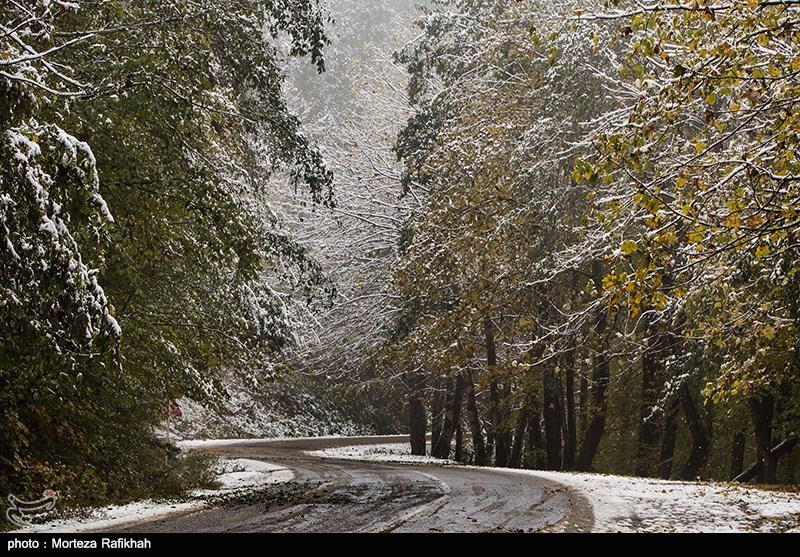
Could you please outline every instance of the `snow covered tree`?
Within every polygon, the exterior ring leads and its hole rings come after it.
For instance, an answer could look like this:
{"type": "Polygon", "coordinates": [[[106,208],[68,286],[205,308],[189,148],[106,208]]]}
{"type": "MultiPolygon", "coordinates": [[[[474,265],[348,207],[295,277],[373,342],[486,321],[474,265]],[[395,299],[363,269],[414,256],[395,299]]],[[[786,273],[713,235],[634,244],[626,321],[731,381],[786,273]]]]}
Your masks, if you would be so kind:
{"type": "Polygon", "coordinates": [[[262,184],[275,169],[287,169],[297,186],[306,185],[314,202],[331,203],[330,173],[299,130],[283,99],[280,40],[292,55],[307,55],[321,72],[325,15],[316,1],[134,2],[120,0],[98,3],[41,0],[30,4],[13,2],[0,8],[0,87],[2,154],[3,345],[0,389],[3,405],[2,487],[41,491],[41,484],[62,485],[66,496],[126,498],[139,490],[158,489],[153,477],[168,471],[144,462],[164,455],[151,433],[161,401],[185,394],[207,400],[224,393],[219,373],[234,367],[254,382],[273,373],[281,351],[294,340],[292,306],[313,296],[323,277],[304,249],[277,228],[277,216],[264,209],[262,184]]]}
{"type": "MultiPolygon", "coordinates": [[[[423,337],[430,343],[436,321],[443,325],[441,360],[448,351],[465,352],[454,343],[454,326],[473,338],[463,342],[481,347],[465,354],[486,353],[493,437],[497,433],[497,463],[518,462],[528,420],[539,414],[533,409],[553,373],[559,374],[558,359],[573,352],[576,336],[582,336],[593,321],[594,309],[585,311],[573,303],[581,294],[576,278],[592,270],[592,251],[567,262],[557,257],[561,249],[575,241],[585,195],[571,187],[570,176],[576,156],[589,150],[580,122],[603,110],[609,103],[605,89],[617,84],[604,73],[614,58],[614,51],[598,52],[587,35],[592,26],[557,33],[555,8],[534,3],[450,2],[421,21],[427,38],[403,55],[412,73],[410,93],[420,108],[398,139],[398,151],[406,163],[407,184],[420,183],[430,190],[430,202],[411,223],[413,232],[398,284],[410,300],[407,310],[421,318],[408,346],[419,346],[423,337]],[[497,364],[498,346],[502,348],[508,364],[497,364]]],[[[561,425],[546,418],[545,428],[551,437],[551,463],[560,468],[561,425]]],[[[577,428],[567,427],[568,463],[575,459],[577,428]]],[[[597,403],[603,403],[604,359],[598,356],[597,403]]],[[[571,425],[575,425],[574,405],[567,404],[571,425]]],[[[600,438],[595,431],[587,448],[600,438]]],[[[583,458],[590,461],[594,448],[583,458]]]]}
{"type": "MultiPolygon", "coordinates": [[[[600,195],[601,217],[609,230],[622,231],[623,240],[613,257],[621,267],[607,278],[609,307],[620,307],[634,316],[643,311],[667,316],[685,348],[721,362],[707,374],[685,359],[672,363],[677,386],[695,377],[706,382],[705,395],[717,401],[748,398],[756,429],[760,479],[775,481],[776,462],[769,456],[774,444],[798,437],[791,424],[773,442],[772,417],[775,401],[796,390],[797,360],[797,137],[798,122],[796,112],[798,55],[797,8],[793,3],[743,2],[724,3],[711,1],[688,6],[669,3],[642,4],[587,17],[624,18],[628,23],[621,38],[630,54],[620,70],[636,82],[638,97],[626,119],[597,131],[598,156],[587,162],[585,173],[608,185],[614,196],[600,195]]],[[[796,402],[782,404],[786,413],[796,402]]]]}
{"type": "Polygon", "coordinates": [[[0,401],[3,433],[0,448],[0,489],[9,494],[12,488],[28,488],[37,474],[58,475],[56,469],[32,470],[31,456],[49,454],[55,459],[84,449],[84,430],[93,413],[86,393],[118,375],[117,352],[120,331],[105,293],[98,281],[98,270],[102,268],[112,218],[100,193],[95,158],[89,146],[54,124],[43,123],[34,116],[44,94],[63,99],[86,94],[90,88],[71,77],[68,70],[53,61],[58,54],[89,39],[84,33],[65,41],[52,40],[56,14],[74,8],[73,3],[38,3],[28,8],[16,3],[0,8],[0,103],[3,107],[0,125],[0,268],[2,286],[0,290],[0,401]]]}
{"type": "Polygon", "coordinates": [[[405,392],[413,382],[405,370],[380,367],[379,357],[392,317],[397,311],[396,296],[388,289],[404,222],[423,194],[415,191],[405,195],[400,185],[401,166],[392,152],[393,140],[410,113],[405,90],[408,78],[402,66],[392,59],[392,52],[413,40],[415,31],[411,22],[416,13],[414,0],[365,2],[357,0],[336,0],[327,2],[335,22],[326,30],[332,42],[326,49],[326,73],[317,77],[309,66],[298,61],[290,70],[285,93],[290,106],[301,117],[304,132],[317,144],[334,175],[336,205],[331,209],[309,206],[302,192],[291,194],[280,179],[272,180],[271,205],[284,216],[284,230],[303,243],[329,276],[336,295],[315,305],[289,362],[293,369],[326,384],[332,392],[342,393],[345,406],[361,419],[369,419],[376,430],[388,433],[398,430],[405,392]]]}

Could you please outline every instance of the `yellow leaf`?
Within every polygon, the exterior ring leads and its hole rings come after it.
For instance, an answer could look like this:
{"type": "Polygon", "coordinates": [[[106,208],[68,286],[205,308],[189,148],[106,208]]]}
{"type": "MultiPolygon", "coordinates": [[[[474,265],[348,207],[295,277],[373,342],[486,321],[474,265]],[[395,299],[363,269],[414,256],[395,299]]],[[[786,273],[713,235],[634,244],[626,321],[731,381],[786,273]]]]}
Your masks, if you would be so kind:
{"type": "Polygon", "coordinates": [[[620,247],[621,250],[624,255],[630,255],[638,251],[638,246],[635,241],[629,240],[625,240],[620,247]]]}
{"type": "Polygon", "coordinates": [[[770,252],[770,248],[765,245],[761,245],[763,246],[759,246],[756,250],[756,257],[758,258],[762,258],[767,256],[770,252]]]}
{"type": "Polygon", "coordinates": [[[740,228],[742,224],[742,220],[737,214],[731,214],[726,217],[725,222],[725,226],[729,228],[736,229],[740,228]]]}

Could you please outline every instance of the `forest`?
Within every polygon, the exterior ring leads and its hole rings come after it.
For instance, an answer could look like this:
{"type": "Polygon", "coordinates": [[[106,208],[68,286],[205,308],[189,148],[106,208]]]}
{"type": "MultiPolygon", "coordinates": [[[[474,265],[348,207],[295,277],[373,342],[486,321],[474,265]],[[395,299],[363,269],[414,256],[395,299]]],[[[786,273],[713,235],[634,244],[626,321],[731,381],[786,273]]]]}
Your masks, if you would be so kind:
{"type": "Polygon", "coordinates": [[[433,454],[446,457],[451,439],[470,434],[474,463],[696,479],[701,478],[796,482],[798,417],[798,245],[797,72],[800,68],[796,2],[753,2],[637,3],[577,8],[565,19],[567,5],[508,2],[455,2],[423,19],[424,38],[399,54],[410,70],[409,94],[416,111],[397,139],[396,151],[404,163],[403,185],[425,190],[426,206],[407,221],[393,280],[402,308],[392,328],[387,359],[408,372],[411,424],[420,451],[426,405],[432,410],[433,454]]]}
{"type": "Polygon", "coordinates": [[[794,484],[800,480],[800,144],[800,2],[791,0],[433,0],[428,3],[343,0],[8,0],[0,12],[0,494],[37,492],[54,485],[69,503],[85,505],[171,494],[209,482],[206,461],[184,456],[159,434],[165,401],[187,398],[212,407],[222,404],[233,384],[252,393],[287,377],[305,377],[375,433],[410,433],[411,451],[483,466],[598,472],[663,478],[794,484]]]}

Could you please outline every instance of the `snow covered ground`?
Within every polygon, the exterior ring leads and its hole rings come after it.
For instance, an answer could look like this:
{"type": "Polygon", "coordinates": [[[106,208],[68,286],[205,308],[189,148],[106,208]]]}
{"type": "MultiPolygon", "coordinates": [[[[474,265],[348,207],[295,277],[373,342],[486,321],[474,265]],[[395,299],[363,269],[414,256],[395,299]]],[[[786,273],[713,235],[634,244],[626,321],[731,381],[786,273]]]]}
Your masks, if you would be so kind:
{"type": "MultiPolygon", "coordinates": [[[[321,440],[340,439],[344,436],[336,435],[329,435],[327,436],[303,437],[285,437],[263,438],[220,439],[197,439],[177,441],[177,446],[183,449],[210,448],[218,447],[233,446],[250,443],[277,441],[286,441],[321,440]]],[[[390,436],[375,436],[378,437],[392,437],[390,436]]]]}
{"type": "Polygon", "coordinates": [[[14,532],[21,533],[65,533],[94,531],[129,526],[141,521],[157,519],[172,513],[201,509],[205,504],[208,497],[243,493],[263,485],[291,481],[295,475],[284,467],[261,461],[246,459],[220,459],[214,470],[221,487],[215,490],[198,490],[190,494],[187,500],[176,502],[148,501],[137,502],[119,506],[114,506],[92,509],[79,518],[50,521],[45,524],[29,526],[14,532]]]}
{"type": "MultiPolygon", "coordinates": [[[[308,454],[322,458],[348,459],[355,460],[364,460],[384,462],[427,464],[457,464],[453,461],[440,459],[429,456],[418,456],[410,454],[409,443],[397,444],[365,445],[331,448],[308,452],[308,454]]],[[[430,443],[428,443],[427,452],[430,453],[430,443]]]]}
{"type": "MultiPolygon", "coordinates": [[[[287,383],[283,380],[277,380],[273,383],[266,383],[256,388],[243,384],[234,374],[223,379],[229,396],[220,409],[210,408],[189,399],[178,400],[182,415],[171,420],[169,437],[181,439],[251,437],[270,438],[310,436],[319,434],[353,436],[373,433],[370,429],[356,424],[343,416],[335,404],[314,393],[310,385],[287,383]]],[[[163,430],[162,435],[167,438],[167,433],[163,430]]]]}
{"type": "MultiPolygon", "coordinates": [[[[800,532],[800,494],[757,489],[744,485],[701,482],[682,482],[593,474],[580,474],[503,469],[498,474],[524,474],[560,483],[584,498],[594,513],[594,532],[800,532]]],[[[127,527],[141,521],[157,519],[172,513],[203,508],[209,496],[243,493],[265,484],[289,481],[294,477],[291,471],[283,467],[258,460],[240,458],[236,459],[221,459],[215,471],[221,486],[219,490],[195,492],[185,500],[174,502],[158,502],[148,501],[93,510],[80,518],[53,521],[43,525],[31,526],[17,532],[84,532],[127,527]]],[[[308,452],[316,457],[386,462],[448,465],[448,470],[458,470],[457,466],[448,461],[410,455],[408,443],[386,443],[377,445],[346,446],[308,452]]],[[[257,440],[203,440],[182,442],[184,448],[216,447],[239,444],[257,440]]],[[[436,475],[436,469],[430,469],[431,475],[436,475]]]]}
{"type": "MultiPolygon", "coordinates": [[[[516,470],[503,472],[531,475],[551,480],[571,488],[586,499],[593,509],[595,521],[593,532],[800,532],[800,493],[769,491],[736,484],[673,481],[593,474],[516,470]]],[[[312,452],[319,457],[405,463],[447,463],[438,459],[411,456],[408,444],[388,444],[382,445],[341,447],[312,452]]]]}

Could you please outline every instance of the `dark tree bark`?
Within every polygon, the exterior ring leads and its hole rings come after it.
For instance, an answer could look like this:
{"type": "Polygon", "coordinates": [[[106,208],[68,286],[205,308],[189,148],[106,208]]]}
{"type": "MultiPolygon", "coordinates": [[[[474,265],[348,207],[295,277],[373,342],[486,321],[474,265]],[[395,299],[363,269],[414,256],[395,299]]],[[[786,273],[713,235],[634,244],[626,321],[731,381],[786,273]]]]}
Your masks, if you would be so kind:
{"type": "Polygon", "coordinates": [[[454,460],[458,462],[463,462],[463,437],[462,424],[460,419],[456,422],[455,443],[454,456],[454,460]]]}
{"type": "Polygon", "coordinates": [[[487,463],[487,457],[482,428],[477,406],[474,379],[471,371],[465,371],[464,374],[467,400],[466,404],[467,418],[470,426],[475,458],[474,463],[478,466],[485,466],[487,463]]]}
{"type": "Polygon", "coordinates": [[[502,433],[502,428],[505,427],[505,421],[501,406],[500,389],[496,380],[492,380],[490,384],[490,401],[492,408],[493,436],[494,442],[495,462],[495,466],[500,467],[505,467],[508,459],[508,448],[505,442],[505,437],[502,433]]]}
{"type": "Polygon", "coordinates": [[[458,372],[455,377],[452,395],[448,397],[446,405],[442,434],[437,444],[432,451],[432,456],[444,459],[449,458],[451,445],[456,428],[459,421],[464,388],[464,380],[461,372],[458,372]]]}
{"type": "Polygon", "coordinates": [[[653,323],[649,323],[646,327],[646,346],[642,359],[642,379],[640,403],[640,423],[637,444],[637,459],[635,472],[637,476],[650,477],[654,475],[658,458],[660,430],[658,421],[653,414],[653,410],[658,401],[659,394],[658,377],[662,360],[663,336],[658,325],[653,323]]]}
{"type": "MultiPolygon", "coordinates": [[[[606,309],[602,306],[598,311],[594,331],[597,351],[594,357],[593,365],[591,406],[589,410],[589,421],[576,463],[576,471],[591,471],[593,461],[605,430],[608,407],[607,391],[610,380],[609,358],[607,353],[606,338],[607,322],[608,318],[606,309]]],[[[602,292],[603,264],[596,260],[593,264],[593,279],[598,292],[602,292]]]]}
{"type": "Polygon", "coordinates": [[[562,462],[561,456],[562,432],[560,405],[558,399],[558,388],[559,378],[551,365],[547,364],[542,374],[543,390],[543,409],[547,470],[560,470],[562,462]]]}
{"type": "Polygon", "coordinates": [[[582,374],[580,380],[579,407],[579,433],[584,434],[586,430],[588,422],[589,396],[589,381],[586,374],[582,374]]]}
{"type": "Polygon", "coordinates": [[[446,383],[445,392],[443,396],[440,422],[441,426],[436,441],[432,442],[431,455],[438,458],[449,458],[450,443],[453,431],[452,429],[449,438],[447,432],[448,424],[452,425],[451,417],[453,406],[453,381],[449,379],[446,383]],[[446,457],[439,456],[446,448],[447,452],[446,457]],[[447,437],[447,441],[445,443],[445,437],[447,437]]]}
{"type": "Polygon", "coordinates": [[[527,408],[523,408],[520,412],[515,430],[513,443],[508,465],[511,468],[520,468],[522,451],[525,437],[525,432],[528,422],[528,412],[527,408]]]}
{"type": "Polygon", "coordinates": [[[427,419],[422,395],[424,387],[424,378],[418,377],[412,379],[412,383],[409,400],[410,436],[411,451],[413,455],[426,456],[426,443],[427,419]]]}
{"type": "Polygon", "coordinates": [[[773,438],[772,423],[774,412],[774,396],[768,393],[755,396],[748,399],[755,431],[756,449],[756,481],[760,483],[776,483],[777,464],[772,454],[773,438]]]}
{"type": "Polygon", "coordinates": [[[577,448],[577,432],[575,398],[575,353],[572,349],[567,352],[564,359],[566,386],[566,434],[564,444],[564,453],[563,466],[565,470],[571,470],[574,468],[577,448]]]}
{"type": "Polygon", "coordinates": [[[731,454],[731,458],[730,477],[733,481],[743,473],[744,461],[746,442],[745,433],[742,431],[737,431],[734,436],[731,454]]]}
{"type": "Polygon", "coordinates": [[[503,422],[498,437],[502,439],[502,445],[506,454],[506,462],[509,462],[513,441],[513,431],[510,429],[509,424],[510,417],[506,405],[511,398],[511,388],[509,384],[504,384],[501,389],[501,414],[503,418],[503,422]]]}
{"type": "Polygon", "coordinates": [[[696,480],[699,472],[706,462],[710,448],[710,439],[702,418],[687,383],[683,383],[679,391],[680,400],[691,436],[691,442],[692,446],[689,458],[680,475],[681,479],[688,480],[696,480]]]}
{"type": "Polygon", "coordinates": [[[659,455],[659,460],[658,473],[660,478],[665,479],[670,479],[672,475],[673,464],[678,425],[677,420],[677,415],[680,408],[680,401],[677,396],[669,404],[664,417],[664,424],[662,438],[661,449],[659,455]]]}
{"type": "MultiPolygon", "coordinates": [[[[508,459],[508,446],[506,443],[506,436],[502,434],[505,426],[505,421],[502,409],[500,387],[496,378],[492,377],[490,384],[490,397],[492,428],[492,435],[494,440],[495,466],[500,467],[506,467],[508,459]]],[[[495,342],[493,325],[490,319],[485,319],[484,324],[485,340],[487,359],[487,367],[490,374],[494,373],[497,363],[496,346],[495,342]]]]}
{"type": "Polygon", "coordinates": [[[531,406],[527,430],[528,432],[528,444],[529,450],[533,456],[533,465],[535,469],[544,469],[545,465],[544,452],[544,444],[541,427],[541,415],[538,402],[534,402],[531,406]]]}
{"type": "Polygon", "coordinates": [[[431,444],[432,448],[438,445],[441,437],[443,426],[445,407],[446,394],[437,388],[434,392],[432,397],[431,406],[432,421],[431,424],[431,444]]]}
{"type": "MultiPolygon", "coordinates": [[[[780,458],[793,450],[798,444],[798,438],[791,438],[783,441],[771,449],[771,458],[777,462],[780,458]]],[[[733,479],[734,481],[741,482],[749,481],[756,477],[757,470],[760,466],[758,461],[751,465],[741,474],[733,479]]]]}

